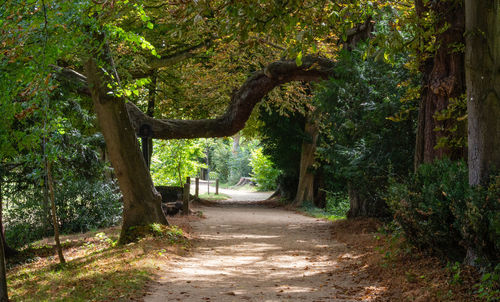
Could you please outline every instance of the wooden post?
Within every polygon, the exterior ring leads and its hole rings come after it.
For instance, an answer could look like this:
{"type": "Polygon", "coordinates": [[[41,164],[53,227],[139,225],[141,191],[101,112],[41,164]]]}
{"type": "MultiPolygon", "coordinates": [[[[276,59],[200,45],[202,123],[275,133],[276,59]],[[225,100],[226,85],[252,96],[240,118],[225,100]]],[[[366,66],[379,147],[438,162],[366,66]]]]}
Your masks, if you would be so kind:
{"type": "Polygon", "coordinates": [[[189,202],[190,184],[185,183],[187,184],[184,184],[183,195],[183,215],[188,215],[189,213],[189,202]]]}
{"type": "Polygon", "coordinates": [[[215,194],[218,195],[219,193],[219,179],[216,179],[216,190],[215,194]]]}
{"type": "Polygon", "coordinates": [[[186,177],[186,182],[187,184],[191,184],[191,177],[186,177]]]}
{"type": "Polygon", "coordinates": [[[199,177],[196,177],[195,180],[195,195],[198,199],[199,195],[199,177]]]}

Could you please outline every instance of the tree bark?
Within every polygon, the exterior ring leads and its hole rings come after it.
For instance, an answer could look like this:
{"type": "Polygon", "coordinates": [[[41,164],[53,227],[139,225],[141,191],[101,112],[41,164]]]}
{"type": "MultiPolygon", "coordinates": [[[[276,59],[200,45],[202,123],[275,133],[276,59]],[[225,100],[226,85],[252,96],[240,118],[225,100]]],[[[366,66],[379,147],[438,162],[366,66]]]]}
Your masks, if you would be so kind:
{"type": "MultiPolygon", "coordinates": [[[[421,92],[421,100],[419,110],[415,152],[415,170],[421,163],[428,163],[445,155],[454,159],[464,158],[466,153],[464,147],[454,147],[435,148],[440,138],[447,136],[447,131],[452,125],[450,120],[439,121],[434,118],[435,113],[447,108],[450,98],[460,98],[465,92],[465,79],[464,56],[463,52],[454,48],[464,43],[465,18],[463,5],[456,1],[446,1],[426,2],[422,0],[415,0],[417,12],[420,17],[427,11],[432,11],[438,18],[433,30],[438,31],[449,23],[449,28],[442,33],[436,36],[436,50],[432,53],[419,53],[421,60],[419,69],[423,76],[421,92]],[[435,131],[439,128],[446,129],[443,131],[435,131]]],[[[465,128],[463,132],[457,135],[465,135],[465,128]]]]}
{"type": "Polygon", "coordinates": [[[500,0],[484,0],[478,1],[466,0],[466,71],[468,118],[468,140],[469,150],[468,154],[469,166],[469,184],[475,186],[486,183],[493,168],[500,169],[500,0]]]}
{"type": "Polygon", "coordinates": [[[312,171],[315,160],[316,145],[319,134],[319,127],[317,121],[314,117],[314,113],[309,113],[305,125],[305,134],[310,138],[303,141],[302,146],[299,177],[299,183],[297,189],[297,193],[294,202],[295,207],[301,206],[304,201],[314,202],[314,180],[315,176],[312,171]]]}
{"type": "Polygon", "coordinates": [[[97,67],[95,61],[91,57],[85,66],[89,87],[101,131],[105,139],[110,160],[119,184],[123,197],[124,206],[122,228],[119,243],[125,243],[135,239],[130,237],[130,227],[154,223],[169,224],[161,208],[161,197],[154,186],[139,147],[138,141],[128,115],[124,99],[110,96],[105,88],[103,74],[97,67]]]}

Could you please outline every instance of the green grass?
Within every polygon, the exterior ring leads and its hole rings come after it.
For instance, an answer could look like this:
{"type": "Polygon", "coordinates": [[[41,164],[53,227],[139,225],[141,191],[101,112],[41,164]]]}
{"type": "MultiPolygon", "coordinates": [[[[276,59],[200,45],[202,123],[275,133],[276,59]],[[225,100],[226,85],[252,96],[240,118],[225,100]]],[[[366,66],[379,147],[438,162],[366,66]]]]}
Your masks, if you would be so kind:
{"type": "Polygon", "coordinates": [[[94,235],[82,234],[79,238],[67,241],[63,244],[66,261],[66,265],[60,265],[52,247],[48,248],[46,244],[23,251],[21,255],[24,259],[24,264],[17,264],[8,271],[8,285],[11,301],[120,301],[142,297],[147,282],[151,280],[159,268],[159,263],[166,260],[166,254],[171,254],[179,248],[185,249],[188,244],[180,229],[175,227],[153,226],[153,234],[148,235],[137,242],[122,246],[116,245],[118,229],[107,229],[94,235]]]}
{"type": "MultiPolygon", "coordinates": [[[[219,184],[219,188],[224,189],[228,189],[240,191],[251,192],[255,192],[259,191],[259,188],[256,186],[248,184],[241,186],[230,185],[229,183],[225,183],[223,184],[219,184]]],[[[211,184],[210,186],[214,188],[215,188],[215,184],[211,184]]]]}
{"type": "Polygon", "coordinates": [[[200,199],[211,200],[225,200],[230,199],[230,196],[226,194],[220,193],[217,195],[214,193],[209,193],[211,194],[206,193],[204,194],[200,194],[199,197],[200,199]]]}
{"type": "Polygon", "coordinates": [[[324,209],[318,208],[313,204],[309,202],[305,202],[299,210],[300,211],[307,215],[317,218],[327,219],[331,221],[334,221],[342,219],[346,219],[346,215],[340,215],[332,213],[324,209]]]}

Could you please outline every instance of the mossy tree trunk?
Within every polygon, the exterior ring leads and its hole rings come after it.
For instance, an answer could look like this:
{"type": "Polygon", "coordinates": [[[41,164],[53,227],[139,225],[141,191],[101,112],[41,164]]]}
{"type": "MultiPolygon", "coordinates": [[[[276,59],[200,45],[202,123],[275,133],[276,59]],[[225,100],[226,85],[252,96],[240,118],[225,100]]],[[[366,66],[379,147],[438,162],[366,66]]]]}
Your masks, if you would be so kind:
{"type": "MultiPolygon", "coordinates": [[[[445,138],[453,124],[452,120],[439,120],[434,117],[436,113],[447,108],[450,99],[461,97],[465,92],[465,78],[464,55],[459,46],[464,44],[465,16],[464,7],[461,1],[432,1],[415,0],[418,15],[423,18],[427,12],[433,13],[437,19],[431,30],[438,31],[449,25],[445,31],[436,35],[435,49],[432,53],[420,52],[420,71],[423,76],[422,83],[415,151],[415,170],[421,163],[428,163],[436,159],[446,156],[454,159],[465,158],[465,147],[459,147],[445,146],[436,148],[439,140],[445,138]]],[[[465,129],[460,133],[455,134],[465,136],[465,129]]]]}
{"type": "Polygon", "coordinates": [[[155,188],[140,149],[138,141],[130,121],[124,99],[110,97],[103,85],[105,83],[102,72],[97,67],[94,59],[89,59],[85,67],[88,83],[100,129],[105,139],[110,161],[114,169],[123,197],[123,216],[122,227],[119,243],[125,243],[134,239],[130,235],[130,228],[154,223],[169,224],[161,208],[161,197],[155,188]]]}

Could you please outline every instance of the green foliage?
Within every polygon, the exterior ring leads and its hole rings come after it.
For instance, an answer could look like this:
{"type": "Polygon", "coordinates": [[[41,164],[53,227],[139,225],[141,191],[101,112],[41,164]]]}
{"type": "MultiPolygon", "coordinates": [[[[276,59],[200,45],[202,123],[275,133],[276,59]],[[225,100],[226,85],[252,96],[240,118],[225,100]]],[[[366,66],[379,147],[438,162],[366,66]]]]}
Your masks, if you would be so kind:
{"type": "Polygon", "coordinates": [[[316,98],[323,115],[322,134],[317,152],[325,174],[327,190],[335,192],[346,192],[347,187],[355,188],[357,194],[369,205],[367,209],[369,215],[382,216],[387,214],[384,203],[379,194],[386,187],[389,175],[403,176],[408,174],[412,166],[415,126],[411,118],[397,122],[390,121],[389,117],[401,111],[407,104],[400,101],[407,89],[399,84],[403,81],[407,81],[412,78],[404,67],[405,58],[401,57],[392,65],[370,58],[362,59],[363,48],[349,52],[343,52],[339,58],[336,68],[337,77],[328,81],[318,93],[316,98]]]}
{"type": "Polygon", "coordinates": [[[307,214],[314,217],[319,218],[324,218],[333,221],[346,218],[345,215],[338,215],[338,208],[331,208],[334,212],[330,212],[329,210],[316,207],[312,202],[306,201],[302,204],[302,205],[300,209],[307,214]]]}
{"type": "Polygon", "coordinates": [[[345,217],[350,207],[350,203],[347,194],[346,194],[342,192],[327,192],[326,201],[326,208],[325,210],[329,213],[330,213],[339,217],[345,217]]]}
{"type": "Polygon", "coordinates": [[[276,181],[280,171],[276,169],[270,159],[262,153],[262,148],[258,148],[251,151],[250,165],[252,168],[252,172],[251,174],[252,178],[257,184],[260,190],[264,191],[273,190],[276,188],[276,181]]]}
{"type": "Polygon", "coordinates": [[[419,248],[432,251],[444,258],[455,260],[462,260],[465,255],[466,249],[473,249],[485,262],[498,263],[500,252],[500,229],[499,225],[500,207],[498,200],[500,193],[499,176],[493,176],[488,187],[471,188],[468,184],[468,173],[466,165],[462,162],[453,162],[445,158],[432,164],[425,164],[420,166],[417,172],[408,182],[398,183],[393,181],[387,192],[386,199],[394,215],[395,220],[399,223],[409,241],[419,248]]]}
{"type": "Polygon", "coordinates": [[[481,281],[477,284],[475,286],[477,289],[478,296],[488,302],[492,302],[497,301],[500,296],[500,263],[494,267],[494,269],[483,274],[481,281]]]}
{"type": "Polygon", "coordinates": [[[289,109],[282,110],[282,114],[280,114],[277,106],[270,106],[268,111],[265,107],[260,107],[260,118],[262,122],[259,129],[261,136],[261,143],[264,155],[269,156],[270,160],[274,163],[275,167],[281,171],[278,180],[281,196],[284,200],[290,200],[295,197],[298,183],[300,159],[301,154],[302,142],[304,138],[304,125],[305,121],[304,117],[300,112],[289,109]]]}
{"type": "Polygon", "coordinates": [[[434,119],[441,121],[447,121],[447,127],[441,126],[433,130],[435,131],[441,131],[444,135],[440,137],[434,149],[444,148],[458,149],[467,147],[467,106],[466,96],[463,95],[458,98],[451,98],[446,109],[438,111],[434,114],[434,119]]]}
{"type": "Polygon", "coordinates": [[[210,168],[218,173],[221,183],[235,184],[239,181],[241,177],[248,177],[251,171],[250,160],[251,153],[256,146],[256,142],[244,140],[241,138],[242,141],[234,153],[231,146],[231,140],[228,139],[218,140],[211,146],[211,153],[210,168]]]}
{"type": "Polygon", "coordinates": [[[151,167],[151,175],[155,185],[174,185],[181,186],[185,181],[185,177],[198,175],[198,169],[205,167],[201,160],[203,159],[204,155],[203,153],[204,147],[202,140],[197,139],[195,140],[176,140],[160,141],[156,142],[153,152],[151,167]]]}

